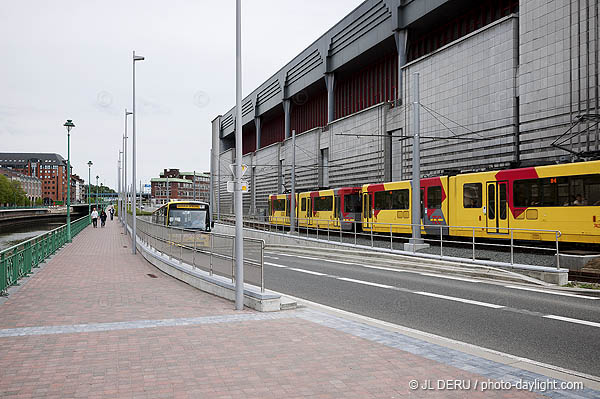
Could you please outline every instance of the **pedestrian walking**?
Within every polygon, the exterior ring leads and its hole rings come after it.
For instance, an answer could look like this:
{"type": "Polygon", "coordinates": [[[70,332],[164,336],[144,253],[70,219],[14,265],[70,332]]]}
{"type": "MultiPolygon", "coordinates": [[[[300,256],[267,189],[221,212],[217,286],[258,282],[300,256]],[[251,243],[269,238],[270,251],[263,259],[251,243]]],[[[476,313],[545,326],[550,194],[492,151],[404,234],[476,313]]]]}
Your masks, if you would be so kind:
{"type": "Polygon", "coordinates": [[[101,222],[101,226],[102,228],[105,227],[105,223],[107,218],[107,215],[104,209],[102,209],[100,215],[101,222]]]}
{"type": "Polygon", "coordinates": [[[97,213],[96,208],[93,208],[93,210],[91,214],[91,217],[93,225],[94,228],[98,228],[97,227],[98,211],[97,213]]]}
{"type": "Polygon", "coordinates": [[[112,207],[109,209],[110,219],[112,222],[113,220],[114,214],[115,212],[114,207],[112,207]]]}

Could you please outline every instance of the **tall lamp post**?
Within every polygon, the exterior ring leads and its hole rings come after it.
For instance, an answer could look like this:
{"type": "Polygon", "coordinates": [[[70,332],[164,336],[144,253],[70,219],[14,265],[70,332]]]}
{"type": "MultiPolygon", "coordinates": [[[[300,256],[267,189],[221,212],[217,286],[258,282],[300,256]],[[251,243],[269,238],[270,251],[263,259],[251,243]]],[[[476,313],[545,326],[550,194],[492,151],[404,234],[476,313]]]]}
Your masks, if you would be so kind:
{"type": "Polygon", "coordinates": [[[235,148],[236,158],[234,179],[235,183],[234,187],[235,233],[235,306],[236,310],[243,310],[244,306],[243,299],[244,279],[243,258],[243,207],[241,182],[242,174],[242,107],[241,103],[242,93],[242,80],[241,33],[241,0],[236,0],[236,113],[235,136],[235,148]]]}
{"type": "Polygon", "coordinates": [[[136,183],[135,185],[136,179],[136,116],[135,89],[135,67],[136,61],[140,61],[144,60],[144,56],[136,56],[133,50],[133,56],[132,60],[133,68],[133,135],[132,152],[133,156],[132,161],[132,184],[132,214],[133,218],[132,227],[132,254],[136,255],[136,183]]]}
{"type": "Polygon", "coordinates": [[[97,174],[96,179],[96,210],[98,210],[98,181],[99,177],[97,174]]]}
{"type": "Polygon", "coordinates": [[[89,222],[87,223],[91,223],[91,175],[91,167],[93,164],[91,160],[87,162],[88,168],[88,210],[89,222]]]}
{"type": "Polygon", "coordinates": [[[68,149],[67,172],[67,178],[68,176],[67,183],[67,242],[72,242],[71,233],[70,208],[71,207],[70,196],[71,177],[70,156],[70,133],[71,129],[75,127],[72,120],[67,120],[63,126],[67,127],[68,143],[68,149]]]}
{"type": "Polygon", "coordinates": [[[125,108],[125,128],[123,140],[124,165],[123,172],[123,183],[122,187],[123,203],[123,216],[124,234],[127,235],[127,203],[128,199],[127,176],[127,138],[128,140],[127,131],[127,117],[133,113],[126,110],[125,108]]]}

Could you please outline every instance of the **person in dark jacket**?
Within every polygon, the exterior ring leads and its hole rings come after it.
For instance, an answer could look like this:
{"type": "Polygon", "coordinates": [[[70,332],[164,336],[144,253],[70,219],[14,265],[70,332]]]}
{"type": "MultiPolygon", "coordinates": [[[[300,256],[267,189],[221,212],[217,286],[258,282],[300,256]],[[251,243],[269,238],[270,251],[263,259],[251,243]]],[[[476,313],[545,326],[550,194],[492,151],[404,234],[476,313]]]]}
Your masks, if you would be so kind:
{"type": "Polygon", "coordinates": [[[114,214],[115,212],[114,207],[111,207],[109,210],[110,218],[112,222],[113,220],[114,214]]]}
{"type": "Polygon", "coordinates": [[[105,223],[107,218],[107,215],[104,209],[102,209],[100,215],[101,223],[101,227],[105,227],[105,223]]]}

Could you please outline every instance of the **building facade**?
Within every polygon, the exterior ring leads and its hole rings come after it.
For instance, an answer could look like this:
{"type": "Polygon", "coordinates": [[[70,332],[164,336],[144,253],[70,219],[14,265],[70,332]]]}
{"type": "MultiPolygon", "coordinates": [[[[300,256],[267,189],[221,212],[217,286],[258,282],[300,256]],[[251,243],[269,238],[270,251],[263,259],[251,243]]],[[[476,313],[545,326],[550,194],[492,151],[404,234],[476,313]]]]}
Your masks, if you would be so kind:
{"type": "Polygon", "coordinates": [[[17,181],[25,193],[28,199],[29,203],[33,205],[37,200],[42,198],[42,181],[36,177],[29,176],[21,173],[19,173],[14,170],[0,167],[0,173],[8,178],[12,181],[17,181]]]}
{"type": "Polygon", "coordinates": [[[179,169],[165,169],[160,173],[160,177],[151,179],[151,197],[154,204],[160,205],[173,200],[195,200],[209,202],[209,187],[210,177],[208,173],[188,172],[180,172],[179,169]]]}
{"type": "Polygon", "coordinates": [[[87,196],[86,189],[85,181],[78,176],[79,175],[73,174],[75,175],[71,175],[71,203],[80,203],[85,202],[87,196]]]}
{"type": "MultiPolygon", "coordinates": [[[[418,75],[418,108],[420,113],[421,177],[442,175],[452,171],[473,171],[525,166],[590,159],[600,154],[598,75],[599,38],[598,1],[489,0],[476,2],[463,0],[367,0],[242,100],[243,162],[248,165],[249,193],[244,195],[244,212],[260,214],[266,212],[268,194],[289,191],[292,158],[291,131],[296,133],[296,185],[299,190],[311,190],[323,187],[356,186],[411,178],[416,79],[418,75]]],[[[233,194],[227,192],[226,186],[231,174],[227,166],[235,161],[235,108],[213,119],[211,162],[215,211],[223,213],[233,212],[233,194]]]]}
{"type": "Polygon", "coordinates": [[[65,159],[58,154],[52,153],[0,153],[0,167],[9,168],[28,176],[36,177],[42,181],[42,198],[44,203],[49,205],[66,203],[67,193],[67,163],[65,159]]]}

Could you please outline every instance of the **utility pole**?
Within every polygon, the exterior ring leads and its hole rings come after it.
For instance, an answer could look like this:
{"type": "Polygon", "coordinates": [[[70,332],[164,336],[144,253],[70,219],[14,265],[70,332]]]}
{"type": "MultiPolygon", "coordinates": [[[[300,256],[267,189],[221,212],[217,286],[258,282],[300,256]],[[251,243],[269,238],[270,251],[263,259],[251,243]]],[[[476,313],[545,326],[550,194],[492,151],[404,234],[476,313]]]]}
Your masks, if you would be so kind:
{"type": "Polygon", "coordinates": [[[407,245],[405,243],[405,249],[411,249],[415,251],[429,246],[423,242],[421,235],[421,200],[420,177],[420,110],[419,87],[419,73],[413,73],[414,78],[413,85],[413,150],[412,173],[412,237],[407,245]]]}
{"type": "Polygon", "coordinates": [[[296,150],[295,143],[295,130],[292,130],[292,160],[291,181],[291,185],[292,189],[291,198],[290,221],[290,233],[294,234],[295,230],[296,218],[295,212],[296,208],[295,187],[295,148],[296,150]]]}

